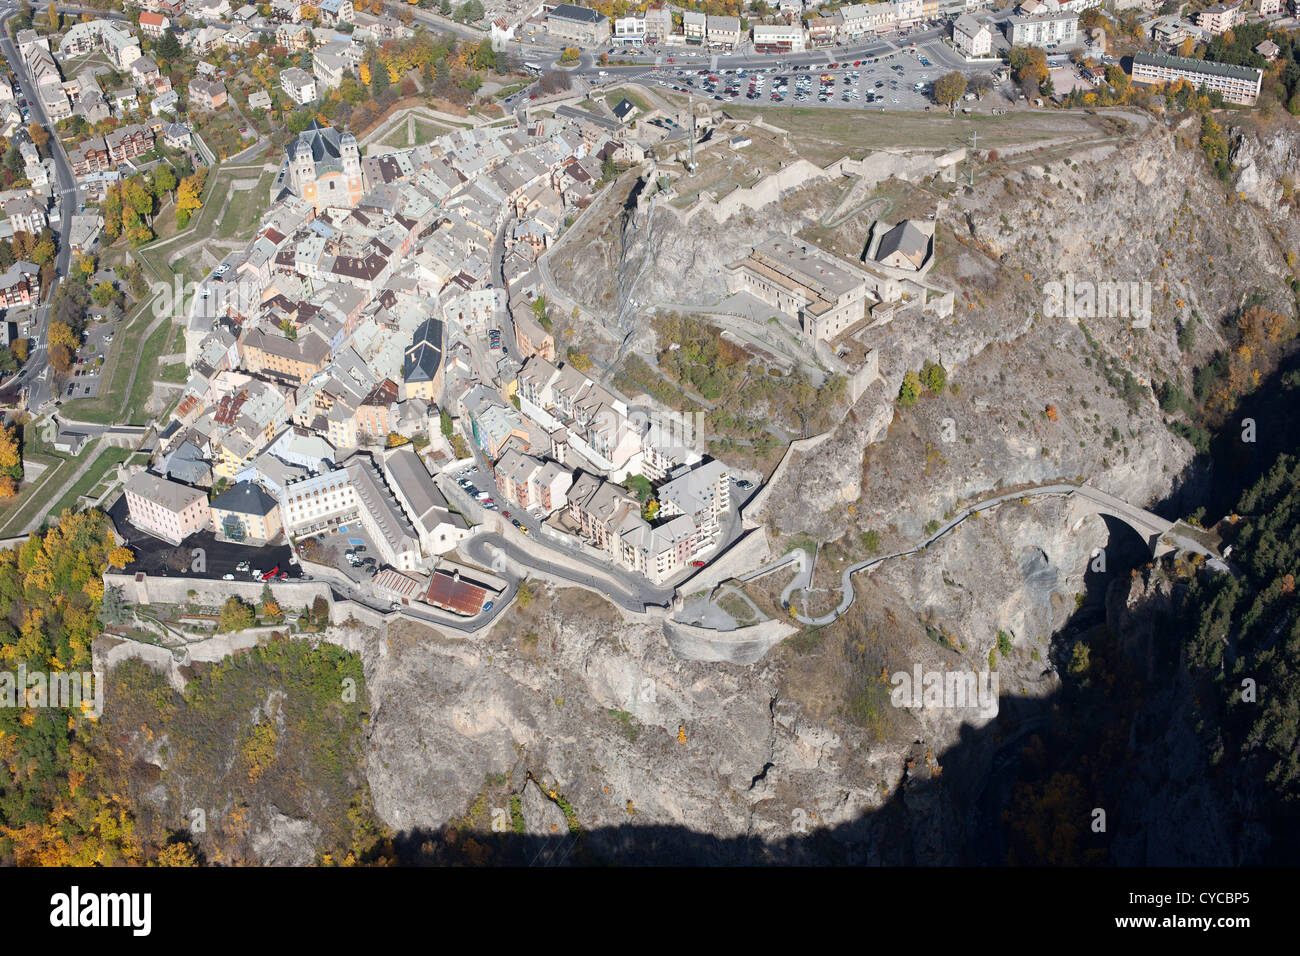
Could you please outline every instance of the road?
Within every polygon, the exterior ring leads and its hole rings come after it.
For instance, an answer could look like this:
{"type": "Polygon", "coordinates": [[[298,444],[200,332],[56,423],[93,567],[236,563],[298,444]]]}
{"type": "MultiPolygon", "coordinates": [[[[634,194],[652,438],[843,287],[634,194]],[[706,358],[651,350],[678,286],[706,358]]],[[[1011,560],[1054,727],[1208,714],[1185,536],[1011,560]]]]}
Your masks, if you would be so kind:
{"type": "MultiPolygon", "coordinates": [[[[56,274],[48,290],[43,290],[47,303],[59,280],[69,273],[71,252],[68,242],[73,214],[80,208],[81,196],[64,149],[36,94],[35,86],[9,35],[9,21],[17,11],[13,0],[9,0],[0,6],[0,50],[19,83],[20,89],[30,108],[31,120],[39,123],[50,132],[49,145],[55,169],[60,216],[55,232],[58,251],[55,262],[56,274]]],[[[42,305],[34,311],[29,332],[32,341],[28,360],[12,384],[16,387],[28,387],[27,407],[35,412],[54,397],[51,388],[51,373],[48,367],[48,305],[42,305]]]]}
{"type": "MultiPolygon", "coordinates": [[[[889,560],[920,552],[948,533],[972,515],[1012,500],[1057,495],[1078,495],[1115,513],[1146,539],[1151,532],[1162,534],[1170,530],[1172,523],[1136,506],[1086,485],[1070,483],[1053,483],[1026,490],[1018,490],[980,501],[963,509],[920,543],[909,549],[864,560],[845,569],[842,574],[842,596],[839,606],[833,611],[815,618],[792,612],[796,620],[807,626],[822,626],[832,623],[851,607],[856,597],[851,580],[855,574],[889,560]]],[[[792,591],[806,589],[811,583],[811,562],[800,563],[800,571],[782,593],[782,601],[787,602],[792,591]]],[[[1198,542],[1179,534],[1174,541],[1175,546],[1213,557],[1219,557],[1198,542]]],[[[787,555],[778,563],[758,570],[764,574],[791,560],[787,555]]]]}

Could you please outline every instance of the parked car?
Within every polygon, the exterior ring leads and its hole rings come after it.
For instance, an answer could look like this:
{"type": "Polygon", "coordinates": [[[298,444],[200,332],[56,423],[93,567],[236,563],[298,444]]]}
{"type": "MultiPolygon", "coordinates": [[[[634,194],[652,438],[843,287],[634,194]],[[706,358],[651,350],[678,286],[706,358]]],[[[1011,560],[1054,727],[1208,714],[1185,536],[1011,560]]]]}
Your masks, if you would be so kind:
{"type": "Polygon", "coordinates": [[[494,605],[494,601],[487,601],[482,608],[482,612],[485,613],[490,611],[494,605]]]}
{"type": "Polygon", "coordinates": [[[690,565],[695,568],[701,568],[706,566],[706,562],[702,560],[693,560],[690,565]]]}

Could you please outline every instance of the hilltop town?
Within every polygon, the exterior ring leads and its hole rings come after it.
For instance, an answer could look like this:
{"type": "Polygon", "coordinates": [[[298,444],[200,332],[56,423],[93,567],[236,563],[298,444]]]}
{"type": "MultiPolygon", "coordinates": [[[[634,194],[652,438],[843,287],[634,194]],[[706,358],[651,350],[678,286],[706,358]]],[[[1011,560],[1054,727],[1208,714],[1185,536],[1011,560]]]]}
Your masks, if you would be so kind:
{"type": "MultiPolygon", "coordinates": [[[[124,676],[97,725],[0,724],[35,755],[76,740],[103,773],[1,799],[28,820],[91,818],[52,805],[119,791],[145,845],[96,862],[195,852],[219,863],[564,861],[572,851],[600,860],[906,863],[1183,859],[1132,833],[1055,843],[1055,812],[1079,811],[1122,758],[1078,735],[1169,724],[1185,703],[1137,691],[1164,680],[1160,655],[1220,680],[1219,633],[1194,625],[1201,659],[1190,665],[1160,635],[1204,594],[1229,593],[1264,559],[1250,522],[1285,524],[1262,491],[1238,506],[1286,431],[1267,404],[1295,390],[1300,26],[1281,1],[1016,0],[618,2],[104,0],[90,7],[0,0],[0,132],[8,141],[0,166],[0,575],[4,656],[124,676]],[[892,699],[889,675],[980,674],[980,706],[892,699]],[[211,830],[177,828],[193,803],[211,815],[211,830]],[[1147,711],[1114,718],[1119,696],[1147,711]]],[[[1223,803],[1184,739],[1161,780],[1199,780],[1181,822],[1223,803]]],[[[0,860],[59,860],[55,839],[0,818],[0,860]]],[[[43,768],[62,766],[11,747],[0,761],[43,768]]],[[[1153,782],[1134,801],[1159,806],[1167,787],[1153,782]]]]}

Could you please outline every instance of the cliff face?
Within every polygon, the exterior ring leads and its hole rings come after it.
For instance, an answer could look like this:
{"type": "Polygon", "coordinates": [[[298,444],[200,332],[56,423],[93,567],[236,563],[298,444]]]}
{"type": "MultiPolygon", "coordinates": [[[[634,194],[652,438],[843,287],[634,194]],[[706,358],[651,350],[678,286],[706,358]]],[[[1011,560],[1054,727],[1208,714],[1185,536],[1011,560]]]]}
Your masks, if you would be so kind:
{"type": "MultiPolygon", "coordinates": [[[[1103,548],[1120,571],[1141,555],[1131,536],[1095,517],[1074,524],[1060,499],[1007,503],[965,523],[921,554],[891,562],[857,581],[858,601],[840,622],[788,640],[749,668],[674,659],[658,626],[624,619],[588,593],[543,588],[527,608],[515,607],[485,638],[467,641],[404,629],[367,651],[367,677],[377,704],[368,772],[378,814],[397,830],[435,829],[464,814],[495,778],[523,790],[528,832],[556,834],[564,826],[529,777],[567,800],[596,859],[729,861],[779,859],[874,863],[1001,861],[997,808],[1011,798],[1005,773],[1027,738],[1048,722],[1061,687],[1054,636],[1111,578],[1094,576],[1089,559],[1103,548]],[[945,708],[897,709],[882,676],[917,666],[941,670],[998,670],[1002,718],[945,708]]],[[[1285,243],[1295,219],[1277,209],[1281,178],[1297,158],[1295,136],[1236,140],[1238,195],[1229,199],[1198,153],[1176,145],[1177,132],[1156,128],[1142,142],[1116,144],[1038,165],[1015,163],[954,194],[940,213],[935,281],[957,290],[956,311],[945,319],[912,310],[861,337],[880,357],[882,380],[868,388],[828,440],[791,460],[762,517],[777,535],[803,533],[848,549],[868,529],[904,545],[958,505],[992,489],[1081,478],[1144,506],[1195,486],[1192,449],[1165,428],[1151,388],[1167,379],[1189,390],[1192,370],[1223,343],[1217,322],[1255,291],[1289,315],[1285,243]],[[1069,276],[1078,281],[1150,284],[1150,323],[1135,327],[1132,314],[1052,315],[1048,288],[1069,276]],[[894,406],[903,375],[929,360],[944,364],[950,386],[904,410],[894,406]]],[[[573,255],[567,286],[596,307],[605,296],[687,305],[721,295],[720,266],[748,251],[753,231],[700,219],[682,230],[675,212],[642,204],[583,255],[573,255]]],[[[1165,756],[1127,791],[1151,810],[1114,841],[1111,858],[1134,862],[1232,859],[1235,852],[1225,834],[1187,822],[1214,801],[1206,789],[1169,787],[1200,772],[1199,751],[1189,730],[1164,730],[1165,756]],[[1178,812],[1165,816],[1156,808],[1167,798],[1178,812]]],[[[1152,615],[1169,592],[1123,575],[1110,586],[1109,622],[1138,661],[1150,641],[1152,615]]],[[[783,201],[784,228],[797,232],[818,218],[810,195],[783,201]]],[[[1151,714],[1178,715],[1180,688],[1151,714]]]]}

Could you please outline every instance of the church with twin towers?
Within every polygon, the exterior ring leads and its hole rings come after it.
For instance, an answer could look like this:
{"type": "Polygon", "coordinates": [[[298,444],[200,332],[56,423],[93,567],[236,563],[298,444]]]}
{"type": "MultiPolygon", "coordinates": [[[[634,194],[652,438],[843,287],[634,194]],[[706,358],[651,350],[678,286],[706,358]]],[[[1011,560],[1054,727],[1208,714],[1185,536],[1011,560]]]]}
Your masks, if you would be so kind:
{"type": "Polygon", "coordinates": [[[314,123],[290,142],[286,149],[287,185],[293,194],[313,205],[318,213],[329,207],[354,207],[362,198],[364,190],[360,148],[351,132],[340,132],[331,127],[324,127],[314,123]]]}

